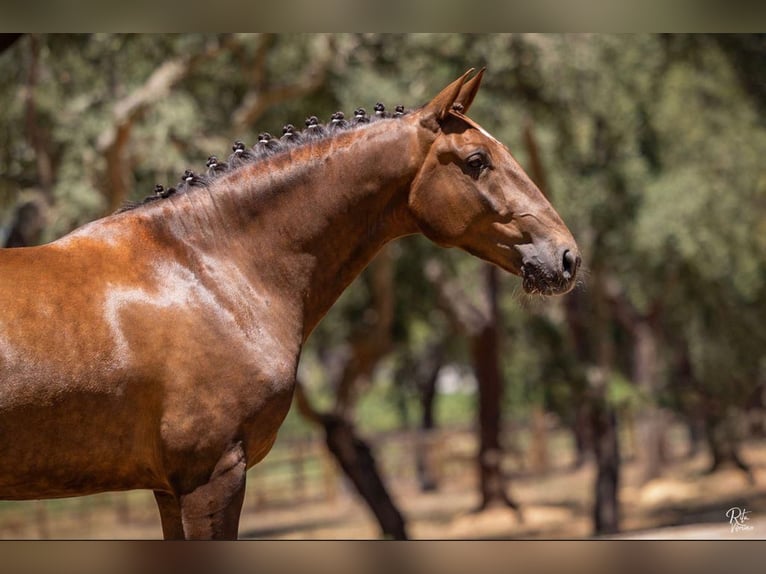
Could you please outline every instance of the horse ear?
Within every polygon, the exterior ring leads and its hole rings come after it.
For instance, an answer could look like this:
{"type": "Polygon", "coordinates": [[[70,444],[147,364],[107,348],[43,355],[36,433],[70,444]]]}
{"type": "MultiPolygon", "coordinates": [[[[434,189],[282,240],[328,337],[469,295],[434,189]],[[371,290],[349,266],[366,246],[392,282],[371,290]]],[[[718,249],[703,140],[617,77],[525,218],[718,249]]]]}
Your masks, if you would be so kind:
{"type": "Polygon", "coordinates": [[[464,114],[467,114],[468,110],[472,103],[478,91],[484,73],[487,68],[482,68],[475,76],[465,82],[462,86],[458,95],[453,104],[453,107],[459,107],[459,111],[464,114]]]}
{"type": "Polygon", "coordinates": [[[451,109],[456,100],[460,94],[462,88],[468,77],[475,69],[471,68],[460,77],[446,87],[425,106],[422,111],[423,115],[423,121],[428,123],[432,120],[439,122],[444,119],[451,109]]]}

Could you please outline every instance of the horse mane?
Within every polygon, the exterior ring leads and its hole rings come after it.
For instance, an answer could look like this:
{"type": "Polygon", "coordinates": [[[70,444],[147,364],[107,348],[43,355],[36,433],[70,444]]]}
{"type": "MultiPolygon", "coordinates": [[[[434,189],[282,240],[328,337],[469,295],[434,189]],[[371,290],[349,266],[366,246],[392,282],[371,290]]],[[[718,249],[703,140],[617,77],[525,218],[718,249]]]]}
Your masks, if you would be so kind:
{"type": "Polygon", "coordinates": [[[379,102],[374,106],[374,115],[368,115],[364,108],[356,108],[352,119],[347,120],[344,113],[340,111],[333,113],[329,121],[323,125],[315,115],[307,117],[304,130],[297,130],[293,124],[283,125],[281,138],[277,138],[266,132],[261,132],[258,136],[258,140],[251,148],[239,139],[233,143],[231,153],[224,162],[212,155],[207,158],[205,174],[195,172],[187,168],[181,177],[181,181],[168,188],[156,183],[152,194],[139,201],[127,201],[114,214],[133,210],[180,193],[184,193],[193,188],[208,187],[219,178],[226,174],[260,162],[272,156],[316,142],[331,138],[345,131],[363,129],[372,123],[384,120],[395,120],[411,112],[398,104],[393,113],[387,112],[384,105],[379,102]]]}

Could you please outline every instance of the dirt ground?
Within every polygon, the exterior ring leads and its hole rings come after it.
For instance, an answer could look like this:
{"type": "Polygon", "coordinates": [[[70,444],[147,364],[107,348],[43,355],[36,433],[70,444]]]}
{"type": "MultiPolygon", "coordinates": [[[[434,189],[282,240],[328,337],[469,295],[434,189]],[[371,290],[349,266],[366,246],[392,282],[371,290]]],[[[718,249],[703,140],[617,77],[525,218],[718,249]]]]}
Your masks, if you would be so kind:
{"type": "MultiPolygon", "coordinates": [[[[420,493],[414,484],[394,482],[390,486],[394,498],[406,518],[409,536],[413,539],[582,539],[592,537],[591,512],[594,469],[591,463],[577,469],[561,468],[543,475],[517,473],[511,477],[509,490],[522,507],[522,519],[510,510],[499,508],[473,513],[479,499],[473,478],[467,473],[459,479],[452,477],[436,492],[420,493]]],[[[725,539],[766,538],[766,441],[748,443],[743,450],[744,457],[753,466],[755,482],[751,484],[741,471],[729,469],[706,475],[708,457],[704,454],[676,461],[666,469],[665,475],[642,486],[636,485],[637,465],[631,462],[624,463],[620,493],[623,533],[612,538],[687,539],[725,539]],[[747,519],[736,532],[725,513],[735,506],[746,512],[747,519]]],[[[246,502],[240,527],[240,537],[248,539],[377,539],[381,535],[370,512],[349,489],[341,489],[333,501],[320,501],[256,508],[256,504],[246,502]]],[[[72,511],[51,513],[42,517],[30,514],[28,502],[24,512],[12,516],[6,508],[0,518],[0,539],[51,538],[60,539],[156,539],[161,537],[159,519],[149,493],[135,492],[128,512],[115,505],[81,514],[72,511]]]]}
{"type": "MultiPolygon", "coordinates": [[[[623,483],[620,493],[623,533],[609,538],[644,539],[728,539],[766,538],[766,444],[751,444],[743,452],[754,468],[755,483],[751,484],[741,471],[732,468],[706,475],[708,460],[706,455],[676,462],[663,476],[640,487],[636,485],[636,464],[624,464],[623,483]],[[747,512],[743,527],[734,532],[726,513],[735,506],[747,512]]],[[[512,510],[496,508],[474,513],[480,499],[470,479],[461,485],[453,483],[437,492],[421,493],[411,486],[393,489],[395,498],[407,521],[409,536],[414,539],[579,539],[592,537],[592,497],[590,492],[595,470],[591,464],[577,470],[561,470],[541,476],[517,476],[511,482],[510,492],[523,508],[521,520],[512,510]]],[[[245,513],[240,530],[242,538],[273,539],[373,539],[379,537],[379,530],[369,511],[351,495],[332,503],[307,504],[299,508],[274,509],[259,513],[245,513]]]]}

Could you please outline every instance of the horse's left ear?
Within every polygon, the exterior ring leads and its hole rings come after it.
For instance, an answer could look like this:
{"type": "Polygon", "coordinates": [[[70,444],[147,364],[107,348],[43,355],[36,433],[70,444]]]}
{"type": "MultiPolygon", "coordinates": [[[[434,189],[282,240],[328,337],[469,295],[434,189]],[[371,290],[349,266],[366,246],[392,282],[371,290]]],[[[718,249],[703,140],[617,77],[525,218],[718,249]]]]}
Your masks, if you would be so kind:
{"type": "Polygon", "coordinates": [[[467,71],[459,78],[446,87],[426,105],[421,111],[423,117],[421,121],[425,124],[435,123],[434,128],[438,130],[438,122],[440,122],[446,117],[461,94],[463,86],[466,84],[468,77],[475,70],[472,68],[467,71]]]}
{"type": "Polygon", "coordinates": [[[475,76],[468,80],[463,84],[457,97],[453,103],[452,107],[463,114],[467,114],[468,110],[474,99],[477,93],[486,68],[482,68],[475,76]]]}

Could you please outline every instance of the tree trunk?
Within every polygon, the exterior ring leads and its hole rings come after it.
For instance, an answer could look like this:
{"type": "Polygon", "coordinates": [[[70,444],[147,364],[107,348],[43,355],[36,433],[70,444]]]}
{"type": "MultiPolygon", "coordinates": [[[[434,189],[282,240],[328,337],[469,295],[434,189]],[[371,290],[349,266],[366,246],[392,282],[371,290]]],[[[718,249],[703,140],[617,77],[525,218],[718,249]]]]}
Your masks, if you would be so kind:
{"type": "Polygon", "coordinates": [[[502,469],[503,451],[500,441],[501,429],[501,411],[503,392],[503,382],[500,366],[500,352],[499,329],[501,321],[498,300],[498,271],[496,267],[485,263],[484,270],[485,288],[489,305],[489,318],[478,333],[470,338],[471,355],[479,389],[479,407],[478,411],[480,435],[479,462],[480,485],[482,497],[479,510],[498,505],[509,506],[518,512],[519,508],[516,502],[511,499],[506,490],[506,480],[502,469]]]}
{"type": "Polygon", "coordinates": [[[619,477],[619,446],[616,415],[613,408],[602,400],[594,400],[592,404],[591,421],[594,439],[593,443],[597,466],[597,475],[595,483],[595,502],[593,510],[594,530],[597,535],[614,533],[619,532],[619,506],[618,499],[619,477]]]}
{"type": "Polygon", "coordinates": [[[9,234],[4,243],[4,247],[21,247],[37,245],[41,242],[43,232],[47,224],[47,219],[46,214],[48,210],[48,205],[46,200],[41,193],[34,198],[19,204],[16,208],[13,216],[9,234]]]}
{"type": "Polygon", "coordinates": [[[671,365],[671,372],[669,377],[682,399],[685,426],[687,430],[688,446],[685,456],[691,458],[697,455],[704,446],[706,438],[705,433],[705,402],[702,394],[699,390],[695,380],[688,344],[683,338],[677,335],[669,341],[673,348],[673,361],[671,365]]]}
{"type": "Polygon", "coordinates": [[[376,517],[385,537],[400,540],[407,539],[404,519],[390,497],[378,471],[375,459],[368,444],[357,436],[351,424],[340,415],[328,414],[321,417],[328,448],[376,517]]]}
{"type": "Polygon", "coordinates": [[[755,482],[754,475],[749,465],[743,460],[739,451],[739,439],[731,417],[727,416],[707,415],[705,422],[705,434],[712,457],[712,462],[708,472],[712,473],[722,468],[731,466],[741,469],[747,476],[748,480],[751,484],[755,482]]]}
{"type": "Polygon", "coordinates": [[[636,309],[624,294],[622,287],[613,276],[606,279],[605,291],[615,317],[632,338],[632,380],[642,393],[646,401],[636,416],[637,456],[641,466],[639,481],[643,484],[661,475],[666,458],[665,437],[666,433],[665,414],[657,403],[657,396],[661,390],[658,318],[660,307],[657,301],[649,312],[641,313],[636,309]]]}
{"type": "Polygon", "coordinates": [[[416,464],[416,472],[421,492],[428,492],[437,490],[438,486],[437,474],[434,468],[431,450],[432,445],[430,439],[435,429],[434,409],[436,396],[436,385],[441,367],[443,350],[440,344],[430,351],[423,359],[428,367],[425,376],[419,376],[417,383],[419,394],[421,410],[421,417],[420,426],[416,438],[415,454],[416,464]]]}
{"type": "Polygon", "coordinates": [[[34,152],[37,176],[37,183],[50,206],[53,202],[52,193],[54,182],[54,169],[49,144],[51,140],[49,133],[41,123],[37,113],[37,89],[40,73],[40,55],[41,51],[40,38],[33,33],[29,38],[29,68],[24,95],[25,115],[25,129],[27,141],[34,152]]]}
{"type": "Polygon", "coordinates": [[[658,377],[658,351],[656,334],[650,321],[642,318],[633,324],[634,350],[634,359],[633,378],[636,385],[643,390],[649,401],[637,415],[637,443],[641,465],[640,481],[642,484],[660,476],[665,462],[665,420],[663,411],[655,402],[659,384],[658,377]]]}
{"type": "Polygon", "coordinates": [[[594,503],[592,511],[594,533],[598,535],[618,532],[620,519],[619,499],[620,455],[616,412],[607,400],[607,388],[614,352],[610,329],[610,319],[600,277],[595,268],[591,279],[592,291],[587,294],[577,291],[569,295],[565,303],[566,320],[571,334],[571,343],[580,362],[587,367],[585,374],[586,388],[581,404],[576,406],[577,413],[574,425],[578,453],[575,465],[582,464],[588,447],[592,447],[597,470],[594,486],[594,503]]]}
{"type": "Polygon", "coordinates": [[[406,540],[407,536],[404,519],[391,498],[381,478],[371,448],[356,433],[352,424],[346,420],[342,414],[334,413],[319,413],[309,403],[301,384],[297,382],[295,394],[296,403],[300,413],[310,421],[322,427],[328,449],[377,519],[384,536],[398,540],[406,540]]]}
{"type": "Polygon", "coordinates": [[[546,410],[540,405],[536,404],[532,406],[531,421],[530,465],[533,471],[539,474],[544,473],[549,470],[548,439],[548,433],[546,415],[546,410]]]}
{"type": "Polygon", "coordinates": [[[582,467],[592,449],[591,425],[587,405],[584,401],[579,404],[573,406],[576,412],[574,421],[572,425],[572,431],[574,436],[575,446],[575,458],[573,462],[573,469],[578,469],[582,467]]]}
{"type": "Polygon", "coordinates": [[[609,404],[607,393],[615,353],[611,330],[612,325],[605,290],[603,275],[594,271],[593,297],[594,301],[592,337],[595,354],[595,365],[589,372],[589,385],[592,438],[597,467],[597,477],[594,485],[595,495],[593,514],[594,530],[597,535],[615,533],[619,531],[620,516],[619,501],[620,463],[617,417],[613,406],[609,404]]]}
{"type": "Polygon", "coordinates": [[[483,285],[481,301],[473,301],[454,280],[448,278],[442,265],[435,258],[426,262],[425,275],[438,289],[440,304],[458,330],[466,334],[478,387],[479,400],[478,417],[480,447],[478,457],[478,466],[481,495],[481,502],[477,511],[499,504],[513,508],[521,519],[518,504],[510,498],[506,490],[507,480],[502,471],[503,448],[500,441],[501,429],[501,411],[503,388],[500,358],[500,331],[501,319],[499,307],[499,285],[497,268],[490,264],[483,264],[483,285]]]}
{"type": "Polygon", "coordinates": [[[706,438],[706,427],[704,418],[696,413],[693,412],[686,416],[686,423],[689,445],[686,455],[689,458],[696,456],[700,451],[706,438]]]}

